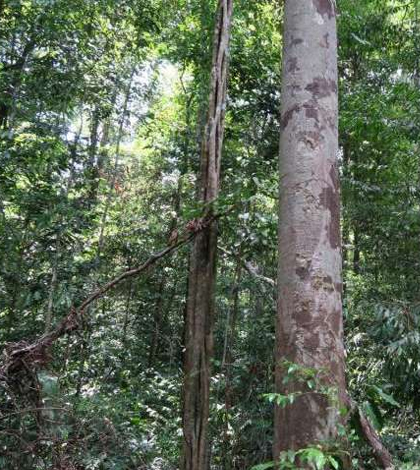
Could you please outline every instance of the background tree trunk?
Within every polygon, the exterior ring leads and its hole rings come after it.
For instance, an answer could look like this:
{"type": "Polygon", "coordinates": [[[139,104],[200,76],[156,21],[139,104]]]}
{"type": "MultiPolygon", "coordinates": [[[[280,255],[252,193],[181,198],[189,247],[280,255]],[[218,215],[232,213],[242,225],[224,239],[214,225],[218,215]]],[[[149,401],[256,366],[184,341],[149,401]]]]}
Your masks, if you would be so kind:
{"type": "MultiPolygon", "coordinates": [[[[184,470],[207,470],[209,466],[208,433],[210,374],[210,363],[213,353],[214,293],[218,225],[214,222],[195,237],[190,259],[185,325],[184,387],[183,394],[183,443],[181,467],[184,470]]],[[[224,129],[224,121],[226,102],[227,66],[233,0],[220,0],[218,4],[218,15],[216,19],[208,112],[202,145],[200,177],[199,198],[205,205],[204,218],[212,217],[211,203],[215,201],[219,192],[220,168],[224,129]]]]}
{"type": "Polygon", "coordinates": [[[231,417],[231,411],[234,404],[233,369],[235,358],[234,354],[235,342],[237,334],[237,322],[239,314],[240,300],[240,288],[241,284],[243,267],[242,250],[242,244],[238,249],[236,257],[236,266],[232,288],[232,299],[229,308],[226,329],[224,349],[222,364],[222,368],[225,378],[225,395],[224,399],[225,409],[225,417],[223,433],[223,442],[222,446],[223,466],[223,470],[230,470],[234,467],[232,447],[232,437],[229,432],[231,417]]]}
{"type": "Polygon", "coordinates": [[[318,369],[322,385],[338,388],[340,399],[344,399],[345,387],[342,312],[341,298],[342,294],[339,183],[337,168],[338,134],[337,125],[337,51],[335,2],[328,0],[286,0],[285,8],[280,165],[281,184],[280,193],[278,308],[276,327],[276,389],[278,393],[305,392],[293,404],[275,411],[275,430],[274,455],[276,460],[282,450],[303,448],[337,437],[338,410],[324,393],[311,392],[305,383],[294,380],[284,385],[284,360],[306,367],[318,369]]]}

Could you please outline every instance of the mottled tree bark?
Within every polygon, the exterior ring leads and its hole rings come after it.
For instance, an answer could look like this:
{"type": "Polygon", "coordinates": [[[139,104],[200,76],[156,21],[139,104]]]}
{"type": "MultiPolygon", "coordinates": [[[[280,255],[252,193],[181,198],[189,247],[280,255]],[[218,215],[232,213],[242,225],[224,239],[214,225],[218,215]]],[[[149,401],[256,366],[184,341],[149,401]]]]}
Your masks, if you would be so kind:
{"type": "Polygon", "coordinates": [[[281,186],[280,191],[278,300],[278,312],[276,326],[276,391],[285,395],[295,391],[305,392],[293,404],[275,411],[275,430],[274,455],[277,460],[281,451],[304,448],[337,437],[338,411],[325,394],[310,391],[306,384],[293,381],[284,385],[284,360],[318,370],[320,379],[325,386],[336,388],[342,401],[345,393],[344,354],[341,298],[342,294],[339,182],[337,168],[338,135],[336,11],[333,0],[286,0],[285,6],[280,163],[281,186]]]}
{"type": "MultiPolygon", "coordinates": [[[[214,221],[195,238],[190,258],[187,301],[185,319],[185,340],[183,410],[183,443],[181,461],[181,470],[209,470],[208,425],[209,409],[210,363],[213,353],[214,294],[217,241],[217,225],[214,221]]],[[[218,196],[219,191],[220,169],[223,140],[226,97],[228,52],[233,0],[218,0],[218,14],[215,27],[214,45],[207,119],[202,142],[199,199],[205,204],[204,219],[212,216],[211,204],[218,196]]]]}

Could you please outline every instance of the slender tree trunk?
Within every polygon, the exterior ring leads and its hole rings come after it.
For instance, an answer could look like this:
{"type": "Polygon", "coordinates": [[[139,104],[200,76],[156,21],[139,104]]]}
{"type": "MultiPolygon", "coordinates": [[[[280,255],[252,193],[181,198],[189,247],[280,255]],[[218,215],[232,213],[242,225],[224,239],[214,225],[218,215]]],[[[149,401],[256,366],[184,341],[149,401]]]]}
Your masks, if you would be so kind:
{"type": "Polygon", "coordinates": [[[24,268],[25,245],[28,238],[28,231],[27,231],[29,223],[28,219],[26,219],[22,227],[20,236],[17,242],[20,245],[18,249],[17,258],[15,269],[15,274],[13,276],[13,285],[10,286],[11,293],[9,294],[11,301],[8,308],[7,325],[7,336],[10,337],[12,330],[15,326],[16,321],[20,315],[20,301],[22,293],[22,285],[24,281],[22,273],[26,272],[24,268]]]}
{"type": "Polygon", "coordinates": [[[49,332],[51,328],[53,319],[54,300],[55,292],[57,287],[58,275],[58,265],[60,245],[59,246],[59,241],[57,238],[56,245],[56,251],[54,257],[52,268],[51,280],[47,308],[45,315],[45,333],[49,332]]]}
{"type": "Polygon", "coordinates": [[[415,39],[416,59],[415,69],[414,76],[414,81],[416,86],[420,87],[420,47],[419,43],[420,29],[420,25],[419,0],[414,0],[415,27],[416,33],[417,38],[415,39]]]}
{"type": "Polygon", "coordinates": [[[89,187],[87,201],[88,207],[91,208],[95,203],[97,198],[98,182],[98,178],[100,169],[99,161],[97,161],[98,145],[99,136],[100,116],[97,106],[91,113],[90,134],[90,139],[88,151],[87,176],[89,180],[89,187]]]}
{"type": "Polygon", "coordinates": [[[359,228],[356,226],[354,229],[354,244],[353,265],[353,270],[355,274],[359,274],[360,272],[360,251],[359,228]]]}
{"type": "Polygon", "coordinates": [[[160,281],[157,294],[158,296],[154,312],[154,319],[153,324],[154,328],[151,342],[149,352],[148,364],[148,368],[154,367],[155,361],[156,356],[159,349],[161,332],[162,325],[163,309],[164,299],[165,279],[165,275],[163,275],[160,281]]]}
{"type": "MultiPolygon", "coordinates": [[[[148,366],[150,369],[154,366],[156,357],[159,351],[161,342],[160,339],[162,335],[162,328],[165,324],[165,317],[166,319],[164,297],[166,277],[164,274],[159,283],[158,292],[158,296],[154,313],[154,329],[149,351],[148,366]]],[[[182,182],[182,178],[180,175],[178,182],[177,188],[173,196],[173,205],[174,215],[169,225],[169,228],[167,236],[169,243],[176,243],[178,236],[178,229],[177,229],[181,206],[182,182]]],[[[185,144],[185,150],[188,146],[188,143],[185,144]]]]}
{"type": "Polygon", "coordinates": [[[225,420],[223,434],[223,456],[222,454],[224,470],[229,470],[233,468],[232,455],[233,455],[230,435],[229,432],[230,412],[233,405],[233,388],[232,384],[233,378],[232,368],[234,360],[233,349],[236,336],[236,328],[239,311],[239,297],[242,274],[242,248],[240,245],[237,257],[237,261],[234,278],[234,283],[232,289],[232,304],[229,313],[225,339],[224,351],[222,365],[225,377],[225,420]]]}
{"type": "Polygon", "coordinates": [[[35,40],[31,38],[26,44],[19,59],[10,67],[10,72],[13,74],[11,82],[7,90],[7,93],[10,97],[10,103],[3,103],[0,116],[1,122],[0,128],[2,125],[3,128],[8,130],[8,138],[11,139],[13,135],[15,118],[17,110],[17,103],[24,74],[24,70],[28,60],[36,45],[35,40]]]}
{"type": "Polygon", "coordinates": [[[6,104],[2,103],[0,103],[0,129],[6,129],[7,125],[8,108],[6,104]]]}
{"type": "MultiPolygon", "coordinates": [[[[127,342],[128,330],[130,318],[131,307],[131,303],[133,291],[133,284],[132,280],[130,280],[127,291],[127,295],[125,311],[123,327],[122,341],[123,349],[125,352],[127,346],[127,342]]],[[[129,263],[127,268],[131,269],[131,263],[129,263]]]]}
{"type": "Polygon", "coordinates": [[[127,116],[128,107],[132,90],[133,81],[136,70],[136,66],[133,66],[130,76],[125,96],[123,108],[118,130],[115,154],[113,173],[109,187],[104,209],[101,219],[98,245],[97,258],[99,259],[103,249],[106,225],[108,213],[110,208],[117,178],[118,168],[120,156],[120,148],[127,116]]]}
{"type": "MultiPolygon", "coordinates": [[[[208,424],[209,410],[210,364],[213,352],[214,294],[217,245],[217,223],[212,223],[195,238],[190,259],[187,303],[186,308],[184,374],[183,407],[183,444],[181,462],[181,470],[209,470],[208,424]]],[[[230,36],[230,29],[233,0],[219,0],[215,31],[208,114],[202,145],[199,197],[206,206],[203,216],[208,217],[212,215],[211,203],[218,198],[221,157],[223,141],[226,98],[228,52],[230,36]]]]}
{"type": "Polygon", "coordinates": [[[79,354],[79,359],[80,357],[77,376],[76,391],[75,395],[77,398],[80,397],[83,385],[85,369],[85,363],[89,356],[89,345],[91,334],[90,329],[83,332],[83,334],[80,345],[79,354]]]}
{"type": "Polygon", "coordinates": [[[278,393],[305,392],[294,403],[283,408],[278,407],[275,412],[274,456],[277,461],[281,452],[290,449],[300,449],[328,440],[337,438],[338,411],[325,394],[310,391],[306,384],[294,379],[284,384],[285,361],[316,369],[324,386],[337,388],[341,401],[345,396],[344,354],[341,298],[342,294],[339,183],[337,168],[338,134],[337,125],[337,51],[335,2],[328,0],[286,0],[285,8],[280,165],[281,184],[280,193],[278,300],[278,312],[276,326],[276,389],[278,393]]]}

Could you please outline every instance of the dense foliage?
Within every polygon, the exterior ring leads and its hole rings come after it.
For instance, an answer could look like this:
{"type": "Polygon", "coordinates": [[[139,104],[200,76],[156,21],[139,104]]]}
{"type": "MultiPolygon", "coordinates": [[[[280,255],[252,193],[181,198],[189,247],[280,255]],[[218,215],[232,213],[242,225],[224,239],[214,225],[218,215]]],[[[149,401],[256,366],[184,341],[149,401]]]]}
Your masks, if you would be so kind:
{"type": "MultiPolygon", "coordinates": [[[[9,344],[34,339],[49,331],[91,292],[121,272],[134,267],[167,245],[175,228],[180,231],[201,212],[195,198],[201,134],[206,106],[215,2],[202,0],[0,0],[0,340],[6,357],[9,344]]],[[[419,296],[420,174],[420,2],[401,0],[339,0],[340,150],[343,207],[342,218],[348,382],[353,398],[360,404],[403,469],[420,468],[420,301],[419,296]]],[[[141,276],[128,279],[88,308],[78,333],[58,340],[48,368],[40,368],[31,386],[23,382],[0,387],[0,469],[177,469],[179,461],[184,308],[187,287],[188,253],[187,244],[141,276]]],[[[216,299],[217,315],[211,401],[211,454],[213,469],[246,469],[271,460],[272,422],[273,362],[277,256],[278,153],[282,8],[277,0],[240,0],[235,4],[221,192],[216,208],[221,215],[216,299]]],[[[375,469],[372,456],[349,423],[355,468],[375,469]]]]}

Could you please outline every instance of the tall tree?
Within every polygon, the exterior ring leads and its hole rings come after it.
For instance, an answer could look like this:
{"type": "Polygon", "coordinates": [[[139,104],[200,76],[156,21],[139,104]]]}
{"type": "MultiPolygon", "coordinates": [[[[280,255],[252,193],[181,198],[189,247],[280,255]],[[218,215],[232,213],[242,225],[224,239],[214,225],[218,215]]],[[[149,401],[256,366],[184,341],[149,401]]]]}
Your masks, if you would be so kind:
{"type": "Polygon", "coordinates": [[[275,414],[275,432],[274,455],[277,460],[281,452],[290,449],[295,450],[336,439],[339,416],[337,407],[332,406],[328,396],[319,390],[311,391],[306,382],[294,377],[285,385],[286,364],[291,363],[318,371],[322,389],[335,387],[343,399],[345,390],[343,334],[341,294],[342,289],[341,260],[339,182],[337,168],[338,141],[336,12],[333,0],[286,0],[285,6],[280,157],[280,206],[279,239],[278,310],[276,326],[276,391],[282,394],[298,393],[299,397],[294,403],[284,408],[277,408],[275,414]]]}
{"type": "MultiPolygon", "coordinates": [[[[205,470],[209,469],[208,432],[210,374],[210,363],[213,353],[214,295],[218,228],[215,221],[195,238],[190,259],[185,325],[185,342],[183,408],[183,448],[181,466],[182,470],[205,470]]],[[[212,216],[212,204],[219,195],[220,170],[224,130],[224,124],[226,101],[228,53],[233,0],[218,0],[218,14],[215,25],[213,52],[207,120],[202,141],[200,177],[198,191],[199,199],[205,207],[203,217],[205,219],[212,216]]]]}

